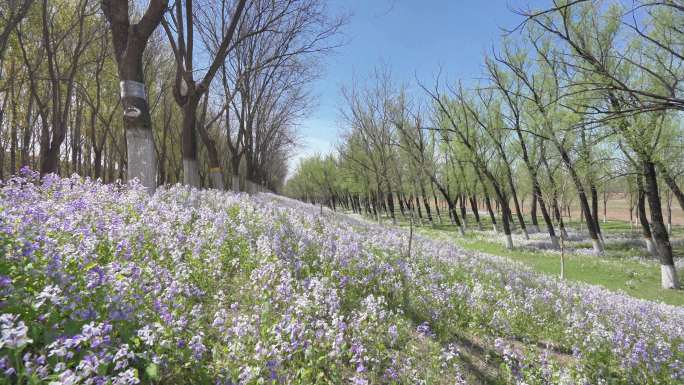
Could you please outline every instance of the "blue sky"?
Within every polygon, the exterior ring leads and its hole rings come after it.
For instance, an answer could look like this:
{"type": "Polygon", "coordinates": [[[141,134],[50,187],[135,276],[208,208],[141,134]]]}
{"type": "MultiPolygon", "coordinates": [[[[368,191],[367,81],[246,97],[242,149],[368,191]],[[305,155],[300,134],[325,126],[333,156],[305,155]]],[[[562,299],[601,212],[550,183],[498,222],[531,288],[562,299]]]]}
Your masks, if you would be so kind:
{"type": "Polygon", "coordinates": [[[290,163],[291,172],[300,158],[318,152],[325,153],[331,150],[337,142],[340,129],[339,113],[342,102],[340,86],[351,84],[354,78],[362,80],[376,68],[384,64],[390,69],[394,79],[400,83],[415,84],[415,78],[430,85],[439,71],[450,80],[472,80],[481,76],[484,54],[490,51],[501,39],[503,32],[501,28],[514,28],[522,19],[510,9],[534,7],[539,8],[549,4],[549,0],[336,0],[330,0],[330,11],[351,14],[349,22],[342,30],[346,43],[323,61],[323,76],[311,86],[316,103],[307,119],[302,122],[299,130],[304,143],[290,163]]]}

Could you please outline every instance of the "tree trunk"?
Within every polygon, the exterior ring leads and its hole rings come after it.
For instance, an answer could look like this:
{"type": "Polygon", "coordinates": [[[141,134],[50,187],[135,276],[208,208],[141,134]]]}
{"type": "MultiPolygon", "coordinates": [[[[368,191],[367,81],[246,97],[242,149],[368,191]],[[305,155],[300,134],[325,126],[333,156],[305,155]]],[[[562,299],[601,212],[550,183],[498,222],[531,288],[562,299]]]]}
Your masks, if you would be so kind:
{"type": "Polygon", "coordinates": [[[433,197],[433,200],[436,212],[437,217],[440,225],[444,224],[443,223],[438,201],[437,196],[434,189],[434,186],[431,182],[431,189],[433,197]]]}
{"type": "Polygon", "coordinates": [[[672,177],[664,166],[659,167],[661,175],[668,186],[677,199],[682,210],[684,210],[684,194],[677,184],[674,178],[672,177]]]}
{"type": "Polygon", "coordinates": [[[53,173],[58,173],[59,160],[61,143],[59,145],[53,144],[55,145],[50,145],[44,152],[44,156],[41,161],[41,165],[40,169],[41,175],[53,173]]]}
{"type": "Polygon", "coordinates": [[[118,172],[117,179],[122,182],[126,179],[124,173],[125,167],[124,167],[126,159],[125,160],[126,155],[124,151],[119,153],[118,168],[118,172]]]}
{"type": "Polygon", "coordinates": [[[391,190],[390,190],[387,195],[386,200],[387,200],[387,204],[393,224],[396,224],[395,208],[394,203],[394,195],[391,190]]]}
{"type": "Polygon", "coordinates": [[[499,188],[495,186],[495,191],[498,198],[497,199],[501,205],[502,213],[502,218],[503,228],[506,239],[506,248],[511,249],[513,248],[512,234],[510,224],[510,220],[511,216],[509,204],[508,199],[503,192],[499,188]]]}
{"type": "Polygon", "coordinates": [[[421,180],[419,184],[420,186],[421,196],[422,198],[428,220],[431,225],[434,225],[432,214],[428,198],[427,197],[423,182],[421,180]]]}
{"type": "Polygon", "coordinates": [[[603,198],[603,222],[606,223],[607,223],[607,209],[608,195],[607,190],[604,185],[603,198]]]}
{"type": "Polygon", "coordinates": [[[80,144],[83,107],[82,103],[77,103],[75,122],[72,132],[71,144],[72,150],[71,156],[72,172],[76,172],[77,170],[80,156],[79,156],[81,149],[81,142],[80,144]]]}
{"type": "Polygon", "coordinates": [[[416,196],[414,197],[415,201],[415,206],[417,209],[418,216],[422,225],[423,217],[419,199],[418,196],[416,196]]]}
{"type": "MultiPolygon", "coordinates": [[[[102,178],[102,149],[95,148],[93,149],[94,155],[94,178],[97,179],[102,178]]],[[[130,162],[130,157],[129,160],[130,162]]]]}
{"type": "Polygon", "coordinates": [[[479,230],[482,231],[483,229],[477,205],[477,199],[475,195],[471,195],[469,199],[471,206],[472,211],[478,225],[479,230]]]}
{"type": "Polygon", "coordinates": [[[127,159],[127,181],[137,180],[152,195],[156,189],[157,161],[149,107],[143,82],[142,69],[142,63],[138,63],[138,69],[126,71],[124,67],[121,85],[122,89],[123,121],[126,137],[127,159]]]}
{"type": "Polygon", "coordinates": [[[658,258],[658,254],[652,239],[652,234],[650,228],[649,222],[646,215],[645,202],[645,193],[642,179],[642,175],[637,175],[637,179],[636,179],[638,195],[637,202],[637,213],[641,227],[644,240],[647,250],[653,257],[658,258]]]}
{"type": "Polygon", "coordinates": [[[182,145],[183,167],[183,184],[192,187],[200,188],[199,164],[197,155],[198,151],[197,144],[196,121],[196,115],[199,99],[193,96],[188,96],[186,101],[182,106],[183,117],[182,124],[182,145]]]}
{"type": "Polygon", "coordinates": [[[462,222],[458,215],[455,202],[452,200],[447,196],[445,196],[450,214],[454,221],[456,226],[458,227],[461,234],[461,235],[465,235],[465,227],[462,222]]]}
{"type": "Polygon", "coordinates": [[[406,217],[405,211],[403,194],[399,193],[398,196],[398,201],[400,210],[402,217],[406,217]]]}
{"type": "Polygon", "coordinates": [[[516,211],[516,215],[522,232],[525,239],[529,239],[529,237],[523,215],[522,211],[516,191],[515,184],[512,178],[512,174],[510,169],[510,165],[507,165],[507,176],[514,204],[516,211]]]}
{"type": "MultiPolygon", "coordinates": [[[[551,201],[550,203],[553,210],[553,214],[558,222],[560,229],[562,239],[568,239],[568,234],[564,224],[561,212],[561,209],[558,202],[558,194],[556,188],[556,184],[547,160],[543,154],[541,160],[547,171],[548,180],[551,187],[553,187],[551,201]]],[[[535,178],[536,184],[535,188],[537,192],[537,196],[544,219],[550,234],[553,232],[555,238],[555,233],[552,219],[548,211],[545,206],[541,192],[541,188],[538,179],[535,178]]]]}
{"type": "Polygon", "coordinates": [[[111,25],[113,46],[119,74],[123,112],[123,124],[126,134],[127,162],[127,180],[137,179],[151,195],[156,190],[157,162],[150,114],[144,82],[143,61],[143,55],[147,41],[160,22],[167,8],[168,1],[162,0],[151,0],[143,18],[135,25],[130,25],[129,14],[129,5],[127,1],[120,1],[102,0],[101,5],[103,13],[111,25]]]}
{"type": "MultiPolygon", "coordinates": [[[[539,208],[542,213],[542,216],[547,227],[547,231],[549,235],[552,247],[556,249],[560,247],[551,216],[549,213],[544,200],[541,192],[541,188],[537,180],[535,174],[533,189],[533,198],[538,204],[539,208]]],[[[567,238],[567,234],[565,230],[564,224],[560,215],[560,210],[557,214],[559,224],[561,228],[561,233],[565,239],[567,238]]],[[[556,205],[556,209],[558,209],[557,204],[556,205]]]]}
{"type": "Polygon", "coordinates": [[[209,176],[213,189],[224,190],[223,175],[217,149],[216,142],[209,134],[207,127],[204,126],[204,117],[206,113],[206,103],[205,106],[205,110],[202,115],[202,120],[197,125],[197,130],[204,145],[207,151],[207,154],[209,166],[209,176]]]}
{"type": "MultiPolygon", "coordinates": [[[[10,161],[9,174],[12,175],[16,174],[17,155],[18,139],[18,127],[16,106],[17,102],[12,102],[12,115],[10,123],[10,161]]],[[[12,82],[10,95],[14,96],[14,82],[12,82]]]]}
{"type": "Polygon", "coordinates": [[[561,155],[561,158],[566,166],[577,191],[580,204],[587,226],[594,250],[598,254],[603,254],[603,245],[600,239],[599,234],[595,226],[596,223],[591,213],[590,208],[584,187],[571,161],[568,153],[560,145],[556,145],[561,155]]]}
{"type": "Polygon", "coordinates": [[[671,193],[666,194],[667,215],[667,229],[669,236],[672,236],[672,195],[674,195],[670,192],[671,193]]]}
{"type": "Polygon", "coordinates": [[[491,222],[492,222],[493,230],[496,233],[498,233],[496,218],[496,216],[492,207],[490,198],[489,194],[485,191],[484,193],[485,197],[485,204],[489,214],[491,222]]]}
{"type": "Polygon", "coordinates": [[[600,238],[603,238],[600,228],[599,215],[599,203],[598,192],[596,187],[593,181],[590,185],[591,197],[591,203],[592,217],[594,221],[594,225],[597,232],[600,238]]]}
{"type": "Polygon", "coordinates": [[[532,195],[531,210],[530,212],[532,225],[533,227],[533,232],[539,232],[539,225],[537,215],[537,200],[536,195],[534,192],[532,195]]]}
{"type": "Polygon", "coordinates": [[[643,160],[644,177],[645,181],[644,186],[649,205],[650,211],[652,230],[653,236],[661,263],[661,284],[664,289],[675,289],[679,288],[679,283],[675,266],[674,265],[673,255],[668,233],[663,220],[660,198],[657,181],[657,176],[654,162],[647,160],[643,160]]]}
{"type": "Polygon", "coordinates": [[[463,193],[458,195],[460,196],[458,197],[459,201],[459,206],[461,213],[462,218],[466,221],[467,215],[466,217],[467,211],[465,199],[465,195],[467,195],[463,193]]]}
{"type": "Polygon", "coordinates": [[[459,229],[461,235],[465,235],[465,228],[458,215],[455,206],[455,200],[452,199],[447,190],[434,176],[430,176],[434,184],[438,189],[446,201],[451,218],[455,224],[459,229]]]}
{"type": "Polygon", "coordinates": [[[30,152],[32,131],[32,123],[31,118],[33,113],[34,97],[32,93],[30,94],[28,104],[25,125],[23,129],[22,137],[21,154],[20,153],[21,161],[21,167],[29,166],[30,160],[30,152]]]}

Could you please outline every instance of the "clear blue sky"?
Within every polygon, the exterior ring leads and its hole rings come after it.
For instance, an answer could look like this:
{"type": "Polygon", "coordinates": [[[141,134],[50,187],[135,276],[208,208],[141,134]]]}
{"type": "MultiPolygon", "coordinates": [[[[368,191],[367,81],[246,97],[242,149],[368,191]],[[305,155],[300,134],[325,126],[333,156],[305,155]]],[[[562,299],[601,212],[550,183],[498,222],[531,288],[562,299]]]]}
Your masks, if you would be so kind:
{"type": "Polygon", "coordinates": [[[550,4],[550,0],[330,0],[330,12],[351,13],[349,23],[343,27],[343,35],[347,44],[339,48],[323,62],[323,75],[313,86],[312,90],[316,103],[309,117],[303,121],[300,130],[304,143],[290,163],[291,172],[301,157],[317,152],[326,153],[337,143],[340,127],[339,111],[342,100],[339,87],[351,84],[354,78],[363,79],[376,68],[383,64],[390,68],[393,78],[400,83],[415,83],[416,76],[422,83],[431,84],[441,67],[442,75],[451,80],[472,80],[482,75],[483,56],[499,43],[503,33],[501,27],[511,29],[520,23],[521,18],[510,10],[514,8],[541,8],[550,4]]]}

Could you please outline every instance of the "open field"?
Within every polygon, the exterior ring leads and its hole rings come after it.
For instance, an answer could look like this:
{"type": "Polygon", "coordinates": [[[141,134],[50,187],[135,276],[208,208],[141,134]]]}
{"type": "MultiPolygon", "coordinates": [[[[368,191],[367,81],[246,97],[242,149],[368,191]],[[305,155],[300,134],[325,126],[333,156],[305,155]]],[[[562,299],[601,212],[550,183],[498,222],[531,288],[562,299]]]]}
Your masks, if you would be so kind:
{"type": "MultiPolygon", "coordinates": [[[[601,195],[599,197],[599,219],[603,222],[606,217],[608,221],[622,221],[630,223],[630,207],[629,196],[626,194],[611,194],[607,202],[607,209],[605,218],[604,211],[603,199],[601,195]]],[[[684,226],[684,212],[674,199],[671,204],[672,225],[684,226]]],[[[581,211],[576,201],[571,203],[571,212],[570,217],[575,219],[580,218],[581,211]]],[[[668,218],[668,206],[665,197],[662,201],[663,214],[667,224],[668,218]]],[[[530,202],[525,202],[523,211],[529,215],[530,202]]],[[[632,220],[637,221],[635,208],[632,206],[632,220]]],[[[647,216],[649,216],[650,212],[648,206],[646,208],[647,216]]],[[[566,211],[563,216],[568,216],[566,211]]]]}
{"type": "MultiPolygon", "coordinates": [[[[599,218],[601,223],[608,221],[618,221],[630,223],[630,207],[629,196],[625,194],[612,194],[608,198],[606,215],[604,217],[604,207],[601,195],[600,197],[599,208],[599,218]]],[[[671,218],[673,226],[684,226],[684,212],[674,199],[671,203],[671,218]]],[[[563,216],[564,220],[580,220],[581,211],[576,201],[570,202],[570,215],[568,215],[567,210],[563,210],[563,216]]],[[[530,198],[526,197],[522,202],[522,211],[528,218],[530,214],[530,198]]],[[[446,219],[447,208],[446,204],[443,200],[437,199],[441,215],[446,219]]],[[[666,200],[662,199],[662,204],[664,219],[667,224],[668,219],[668,208],[666,200]]],[[[483,217],[487,215],[486,208],[482,202],[478,202],[478,210],[483,217]]],[[[638,226],[638,220],[634,206],[632,207],[632,219],[634,226],[638,226]]],[[[428,201],[433,212],[435,211],[435,204],[433,199],[429,199],[428,201]]],[[[544,223],[541,214],[538,210],[538,219],[540,223],[544,223]]],[[[648,217],[650,212],[647,205],[646,211],[648,217]]],[[[512,207],[513,213],[515,216],[516,210],[512,207]]],[[[400,214],[397,208],[396,216],[400,214]]],[[[471,212],[469,204],[468,211],[471,212]]]]}

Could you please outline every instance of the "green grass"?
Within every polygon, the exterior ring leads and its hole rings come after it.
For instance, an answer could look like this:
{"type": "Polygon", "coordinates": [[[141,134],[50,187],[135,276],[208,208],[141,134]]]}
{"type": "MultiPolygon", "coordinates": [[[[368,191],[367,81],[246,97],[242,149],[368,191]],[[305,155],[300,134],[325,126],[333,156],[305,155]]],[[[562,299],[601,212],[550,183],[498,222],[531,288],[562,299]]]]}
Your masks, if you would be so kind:
{"type": "MultiPolygon", "coordinates": [[[[643,250],[632,245],[609,243],[604,256],[600,257],[578,254],[566,254],[565,259],[565,276],[567,280],[599,285],[614,291],[621,291],[633,297],[662,302],[673,305],[684,306],[684,290],[664,290],[660,288],[660,266],[656,260],[637,260],[633,258],[644,254],[643,250]]],[[[519,248],[509,250],[502,245],[485,237],[485,233],[472,229],[476,226],[469,222],[470,228],[464,237],[457,232],[456,227],[450,224],[417,226],[417,232],[432,238],[451,240],[464,249],[502,256],[520,262],[538,272],[555,276],[560,276],[560,258],[558,254],[519,248]]],[[[632,229],[628,222],[610,221],[600,224],[605,237],[613,235],[628,236],[632,235],[638,237],[639,228],[632,229]]],[[[673,228],[673,239],[681,239],[684,235],[684,227],[673,228]]],[[[675,256],[684,257],[684,244],[674,248],[675,256]]],[[[592,247],[586,242],[572,242],[572,247],[592,247]]],[[[580,222],[570,222],[567,226],[580,229],[580,222]]],[[[408,227],[407,222],[398,219],[400,227],[408,227]]],[[[483,222],[484,229],[491,229],[491,223],[483,222]]],[[[684,271],[679,271],[680,281],[684,276],[684,271]]],[[[386,218],[383,223],[392,223],[386,218]]]]}
{"type": "MultiPolygon", "coordinates": [[[[600,258],[592,256],[569,254],[565,256],[565,275],[568,280],[600,285],[611,290],[624,292],[633,297],[657,301],[679,306],[684,306],[684,291],[664,290],[660,288],[660,267],[655,261],[640,261],[607,257],[600,258]]],[[[457,244],[465,249],[506,257],[522,263],[538,272],[556,276],[560,276],[560,256],[556,254],[525,249],[518,249],[508,250],[503,245],[471,236],[464,237],[451,237],[457,244]]],[[[444,239],[445,229],[422,229],[418,231],[428,236],[444,239]]]]}

